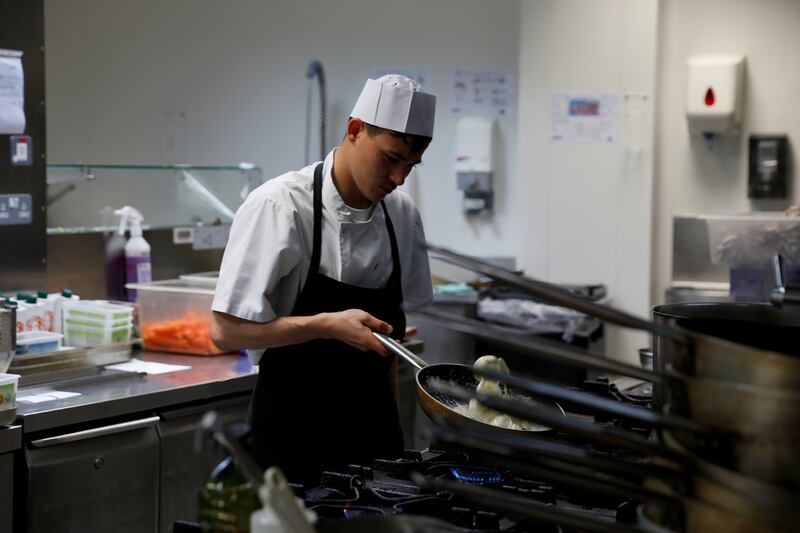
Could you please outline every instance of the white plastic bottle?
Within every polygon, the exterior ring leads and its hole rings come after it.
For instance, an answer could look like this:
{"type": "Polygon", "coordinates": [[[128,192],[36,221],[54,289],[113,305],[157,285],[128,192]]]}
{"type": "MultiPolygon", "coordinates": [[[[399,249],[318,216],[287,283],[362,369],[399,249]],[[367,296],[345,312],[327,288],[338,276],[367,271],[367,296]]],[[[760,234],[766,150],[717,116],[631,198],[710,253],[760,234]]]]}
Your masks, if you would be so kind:
{"type": "Polygon", "coordinates": [[[80,300],[80,296],[73,294],[72,289],[65,288],[59,293],[52,293],[47,296],[48,300],[52,301],[54,308],[54,327],[53,331],[57,333],[64,333],[63,320],[63,306],[65,301],[72,300],[80,300]]]}

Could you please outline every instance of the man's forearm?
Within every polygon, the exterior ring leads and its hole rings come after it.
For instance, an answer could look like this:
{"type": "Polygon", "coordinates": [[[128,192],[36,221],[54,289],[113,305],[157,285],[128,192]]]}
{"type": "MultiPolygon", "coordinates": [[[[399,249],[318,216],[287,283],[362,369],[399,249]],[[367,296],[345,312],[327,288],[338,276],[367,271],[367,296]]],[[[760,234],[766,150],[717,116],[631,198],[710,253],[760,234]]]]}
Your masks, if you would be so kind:
{"type": "Polygon", "coordinates": [[[245,348],[256,349],[272,348],[301,343],[317,338],[325,337],[324,320],[324,315],[278,317],[267,323],[256,322],[242,319],[225,313],[214,312],[210,329],[211,338],[218,347],[225,350],[233,350],[245,348]]]}

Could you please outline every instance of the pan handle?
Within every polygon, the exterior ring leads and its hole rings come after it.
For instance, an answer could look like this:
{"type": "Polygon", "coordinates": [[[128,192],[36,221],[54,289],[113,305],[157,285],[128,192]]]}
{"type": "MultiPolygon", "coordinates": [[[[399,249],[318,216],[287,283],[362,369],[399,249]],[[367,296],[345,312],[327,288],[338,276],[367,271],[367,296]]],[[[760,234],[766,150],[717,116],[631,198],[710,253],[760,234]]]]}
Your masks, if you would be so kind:
{"type": "Polygon", "coordinates": [[[601,305],[575,295],[556,285],[522,276],[483,261],[460,254],[443,247],[427,244],[427,250],[442,260],[455,265],[487,276],[547,302],[576,310],[583,313],[620,326],[642,330],[681,342],[686,342],[686,336],[674,328],[654,323],[649,321],[606,305],[601,305]]]}
{"type": "Polygon", "coordinates": [[[709,435],[714,433],[711,429],[690,419],[634,405],[630,405],[581,391],[570,389],[556,384],[534,379],[527,377],[519,377],[488,369],[474,368],[473,372],[484,377],[502,382],[517,390],[523,390],[537,396],[543,397],[553,400],[576,404],[595,412],[599,412],[623,417],[659,427],[690,431],[697,434],[709,435]]]}
{"type": "MultiPolygon", "coordinates": [[[[657,478],[665,481],[671,485],[685,482],[686,473],[674,466],[665,466],[639,460],[601,454],[581,447],[549,441],[533,435],[520,436],[514,434],[474,429],[460,422],[449,421],[443,425],[446,429],[436,429],[433,434],[434,442],[468,448],[481,453],[492,454],[496,461],[515,460],[521,464],[513,466],[506,465],[513,470],[524,469],[537,464],[544,468],[556,464],[563,470],[568,470],[578,468],[595,473],[603,473],[620,480],[634,480],[641,481],[647,478],[657,478]]],[[[673,499],[675,494],[668,494],[659,489],[643,493],[641,485],[636,485],[637,494],[633,497],[656,500],[673,499]]]]}
{"type": "Polygon", "coordinates": [[[474,398],[488,408],[508,414],[598,443],[619,447],[638,453],[655,456],[674,461],[680,464],[685,464],[687,457],[677,451],[662,446],[656,442],[615,427],[600,427],[565,416],[550,408],[526,404],[518,400],[513,400],[495,395],[471,391],[436,378],[430,378],[428,385],[431,390],[443,393],[458,400],[467,402],[474,398]]]}
{"type": "Polygon", "coordinates": [[[585,516],[556,508],[551,505],[520,497],[515,497],[500,491],[483,487],[436,478],[427,478],[414,471],[410,476],[413,482],[424,489],[443,490],[449,491],[466,500],[485,505],[490,506],[494,509],[531,520],[544,521],[584,531],[616,533],[621,532],[639,532],[644,530],[634,525],[623,524],[597,517],[585,516]]]}
{"type": "Polygon", "coordinates": [[[405,347],[394,339],[383,333],[373,331],[373,335],[389,350],[409,363],[419,371],[428,366],[428,363],[405,347]]]}

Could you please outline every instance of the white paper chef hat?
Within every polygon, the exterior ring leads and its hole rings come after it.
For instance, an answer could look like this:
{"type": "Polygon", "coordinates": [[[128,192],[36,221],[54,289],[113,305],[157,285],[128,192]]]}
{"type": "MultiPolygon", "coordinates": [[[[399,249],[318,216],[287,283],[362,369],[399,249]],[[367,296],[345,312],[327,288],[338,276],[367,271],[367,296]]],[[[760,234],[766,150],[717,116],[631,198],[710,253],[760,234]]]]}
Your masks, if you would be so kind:
{"type": "Polygon", "coordinates": [[[376,79],[368,79],[365,84],[350,116],[360,119],[369,124],[398,132],[429,137],[433,137],[433,132],[436,97],[431,94],[421,92],[419,83],[412,79],[398,74],[389,74],[376,79]]]}

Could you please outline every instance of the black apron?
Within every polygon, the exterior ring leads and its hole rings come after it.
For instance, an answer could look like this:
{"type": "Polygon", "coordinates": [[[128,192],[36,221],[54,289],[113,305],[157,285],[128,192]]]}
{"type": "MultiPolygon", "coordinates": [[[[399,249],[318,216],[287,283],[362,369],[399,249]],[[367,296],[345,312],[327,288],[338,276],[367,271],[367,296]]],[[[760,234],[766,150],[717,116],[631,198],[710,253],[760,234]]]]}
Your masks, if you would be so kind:
{"type": "MultiPolygon", "coordinates": [[[[301,344],[268,349],[261,358],[258,379],[251,405],[251,422],[255,456],[262,467],[279,466],[290,481],[316,487],[322,470],[343,468],[350,464],[371,465],[374,458],[396,458],[402,455],[403,439],[390,374],[394,356],[382,357],[375,351],[363,352],[340,341],[319,339],[301,344]]],[[[292,311],[292,316],[308,316],[326,312],[336,312],[354,308],[363,310],[393,326],[392,337],[403,339],[406,323],[402,306],[401,272],[395,235],[385,204],[381,202],[391,243],[393,271],[385,288],[363,288],[340,282],[319,273],[322,227],[322,163],[315,168],[313,194],[314,228],[311,264],[305,284],[292,311]]]]}

